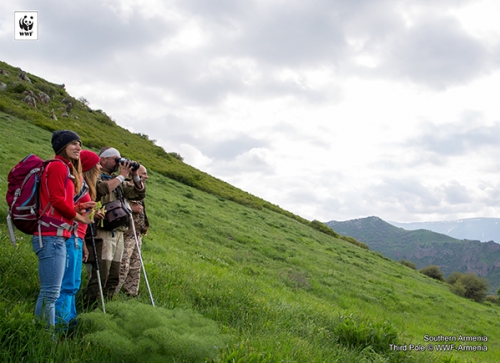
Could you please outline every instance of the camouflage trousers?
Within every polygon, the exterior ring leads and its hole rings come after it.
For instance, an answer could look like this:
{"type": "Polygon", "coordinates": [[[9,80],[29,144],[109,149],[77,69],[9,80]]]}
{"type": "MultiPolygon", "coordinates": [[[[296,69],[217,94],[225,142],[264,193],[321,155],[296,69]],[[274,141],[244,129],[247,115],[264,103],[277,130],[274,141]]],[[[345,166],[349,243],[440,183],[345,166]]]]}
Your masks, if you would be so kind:
{"type": "MultiPolygon", "coordinates": [[[[124,250],[121,263],[119,282],[115,292],[119,292],[122,288],[130,296],[136,297],[138,294],[140,280],[141,262],[133,233],[126,233],[124,240],[124,250]]],[[[140,233],[136,233],[140,249],[142,245],[142,237],[140,233]]]]}

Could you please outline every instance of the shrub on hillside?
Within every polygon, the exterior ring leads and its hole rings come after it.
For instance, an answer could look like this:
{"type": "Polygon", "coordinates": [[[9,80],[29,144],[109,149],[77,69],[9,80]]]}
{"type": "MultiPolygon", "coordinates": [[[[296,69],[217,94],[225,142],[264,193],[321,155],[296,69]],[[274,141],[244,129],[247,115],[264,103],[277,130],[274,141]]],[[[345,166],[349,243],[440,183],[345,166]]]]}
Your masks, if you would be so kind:
{"type": "Polygon", "coordinates": [[[446,280],[447,283],[451,285],[454,285],[457,281],[463,274],[458,272],[452,272],[448,277],[446,280]]]}
{"type": "Polygon", "coordinates": [[[466,293],[466,289],[464,285],[459,281],[454,281],[456,282],[451,285],[450,286],[450,291],[459,296],[465,297],[466,293]]]}
{"type": "Polygon", "coordinates": [[[485,300],[492,303],[497,304],[499,303],[499,299],[498,296],[494,295],[487,295],[485,298],[485,300]]]}
{"type": "Polygon", "coordinates": [[[84,97],[82,96],[78,98],[78,101],[84,106],[89,106],[89,101],[84,97]]]}
{"type": "Polygon", "coordinates": [[[56,93],[55,89],[49,85],[45,83],[37,83],[33,86],[40,91],[41,91],[48,95],[53,99],[56,93]]]}
{"type": "Polygon", "coordinates": [[[168,154],[178,160],[182,161],[184,160],[182,156],[179,153],[175,152],[169,152],[168,154]]]}
{"type": "Polygon", "coordinates": [[[28,86],[26,84],[22,83],[15,83],[7,88],[8,91],[12,93],[18,93],[22,94],[24,91],[28,90],[28,86]]]}
{"type": "Polygon", "coordinates": [[[416,264],[410,261],[408,261],[403,259],[398,262],[403,265],[412,269],[416,270],[417,268],[416,264]]]}
{"type": "Polygon", "coordinates": [[[10,107],[6,100],[4,99],[0,99],[0,111],[2,112],[6,112],[7,114],[10,107]]]}
{"type": "Polygon", "coordinates": [[[434,265],[430,265],[420,270],[420,274],[421,273],[434,279],[441,281],[445,281],[445,280],[444,276],[439,267],[439,266],[434,265]]]}
{"type": "Polygon", "coordinates": [[[325,224],[317,220],[313,220],[309,225],[313,228],[319,231],[337,238],[340,237],[336,232],[325,224]]]}
{"type": "Polygon", "coordinates": [[[340,240],[341,239],[357,246],[364,249],[369,250],[369,246],[362,242],[358,241],[354,238],[349,236],[340,236],[340,240]]]}
{"type": "Polygon", "coordinates": [[[448,279],[447,281],[450,285],[450,290],[458,295],[471,299],[477,302],[481,302],[485,299],[487,291],[489,287],[489,283],[485,278],[481,278],[471,273],[462,274],[455,271],[448,279]]]}

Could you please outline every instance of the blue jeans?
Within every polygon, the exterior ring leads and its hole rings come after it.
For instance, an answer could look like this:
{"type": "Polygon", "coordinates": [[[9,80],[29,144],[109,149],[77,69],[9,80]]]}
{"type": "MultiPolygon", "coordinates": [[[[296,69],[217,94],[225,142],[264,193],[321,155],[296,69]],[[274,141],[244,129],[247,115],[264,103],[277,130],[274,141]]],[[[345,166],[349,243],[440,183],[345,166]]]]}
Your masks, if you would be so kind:
{"type": "Polygon", "coordinates": [[[55,303],[60,294],[61,285],[65,269],[66,255],[66,237],[42,236],[42,247],[40,247],[39,236],[34,235],[32,239],[32,247],[38,258],[38,269],[40,284],[40,291],[35,309],[35,313],[41,320],[45,320],[48,327],[55,325],[55,303]]]}
{"type": "Polygon", "coordinates": [[[66,240],[66,253],[65,270],[60,291],[60,295],[56,302],[56,323],[61,323],[68,324],[77,317],[76,306],[76,294],[80,288],[82,269],[82,247],[83,243],[81,238],[76,238],[73,236],[66,240]]]}

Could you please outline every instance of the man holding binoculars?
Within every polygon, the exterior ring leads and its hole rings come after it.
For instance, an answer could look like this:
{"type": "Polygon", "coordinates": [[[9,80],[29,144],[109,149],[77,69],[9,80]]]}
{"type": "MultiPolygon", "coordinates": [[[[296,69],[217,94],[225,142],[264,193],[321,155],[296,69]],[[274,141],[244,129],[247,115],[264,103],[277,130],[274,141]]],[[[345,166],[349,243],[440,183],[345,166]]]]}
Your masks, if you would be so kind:
{"type": "MultiPolygon", "coordinates": [[[[103,223],[97,222],[97,226],[91,230],[96,230],[95,239],[99,272],[92,268],[85,295],[85,303],[89,307],[97,303],[100,295],[99,283],[101,283],[103,294],[107,299],[111,299],[118,285],[120,276],[120,267],[124,246],[124,233],[128,228],[130,221],[130,207],[127,200],[140,200],[145,198],[145,186],[139,174],[139,163],[122,158],[118,150],[111,147],[103,147],[99,154],[102,174],[97,178],[96,193],[96,202],[100,201],[105,211],[105,218],[103,223]],[[133,176],[131,182],[124,181],[129,175],[133,176]]],[[[91,261],[94,256],[88,256],[91,261]]],[[[87,245],[90,240],[86,239],[87,245]]],[[[94,250],[89,247],[89,251],[94,250]]]]}

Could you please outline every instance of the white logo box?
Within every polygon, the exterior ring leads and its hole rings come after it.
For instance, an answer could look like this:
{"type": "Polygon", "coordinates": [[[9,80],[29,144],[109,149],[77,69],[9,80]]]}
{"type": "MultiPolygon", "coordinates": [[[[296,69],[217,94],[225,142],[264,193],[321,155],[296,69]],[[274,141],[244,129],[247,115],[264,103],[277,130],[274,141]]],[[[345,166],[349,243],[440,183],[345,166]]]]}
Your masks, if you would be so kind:
{"type": "Polygon", "coordinates": [[[14,40],[38,40],[38,11],[14,11],[14,40]]]}

